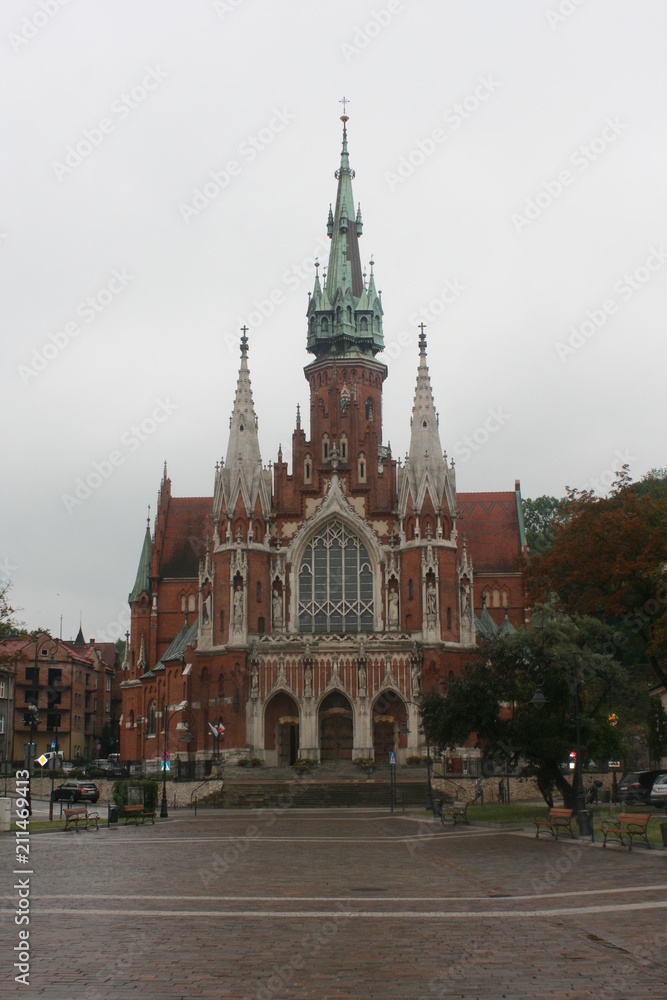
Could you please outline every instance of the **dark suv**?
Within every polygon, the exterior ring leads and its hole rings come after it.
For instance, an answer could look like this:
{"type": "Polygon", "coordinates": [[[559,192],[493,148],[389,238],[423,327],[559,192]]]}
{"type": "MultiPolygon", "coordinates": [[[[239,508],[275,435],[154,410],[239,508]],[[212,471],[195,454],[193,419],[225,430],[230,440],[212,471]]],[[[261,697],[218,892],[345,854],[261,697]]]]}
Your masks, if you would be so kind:
{"type": "Polygon", "coordinates": [[[652,787],[655,780],[660,774],[659,770],[628,772],[622,777],[618,787],[619,800],[624,804],[649,804],[652,787]]]}
{"type": "Polygon", "coordinates": [[[75,801],[73,802],[88,801],[94,803],[98,801],[100,793],[98,787],[91,781],[71,779],[64,782],[55,788],[53,794],[55,801],[60,800],[75,801]]]}

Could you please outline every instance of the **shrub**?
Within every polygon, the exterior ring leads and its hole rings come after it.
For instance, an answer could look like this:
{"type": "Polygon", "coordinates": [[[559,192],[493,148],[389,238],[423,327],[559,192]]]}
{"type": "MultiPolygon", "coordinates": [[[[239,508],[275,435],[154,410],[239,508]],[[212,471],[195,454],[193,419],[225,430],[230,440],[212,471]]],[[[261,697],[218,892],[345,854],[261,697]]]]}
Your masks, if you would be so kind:
{"type": "Polygon", "coordinates": [[[258,767],[263,766],[264,762],[263,758],[253,757],[250,761],[252,767],[258,767]]]}

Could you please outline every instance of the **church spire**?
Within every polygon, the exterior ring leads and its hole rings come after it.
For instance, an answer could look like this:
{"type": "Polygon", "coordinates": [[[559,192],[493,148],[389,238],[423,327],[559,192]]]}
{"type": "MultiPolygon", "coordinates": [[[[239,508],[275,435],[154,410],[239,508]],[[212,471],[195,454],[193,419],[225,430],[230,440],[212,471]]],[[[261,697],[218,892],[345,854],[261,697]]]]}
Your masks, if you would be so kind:
{"type": "Polygon", "coordinates": [[[448,500],[453,500],[454,492],[453,471],[450,475],[442,450],[439,433],[438,416],[435,406],[427,360],[427,341],[424,324],[420,323],[419,360],[411,424],[410,446],[402,477],[406,487],[401,492],[403,501],[407,503],[407,493],[411,494],[415,509],[420,510],[425,496],[429,492],[433,506],[436,511],[441,507],[448,482],[452,492],[448,500]]]}
{"type": "MultiPolygon", "coordinates": [[[[149,597],[151,592],[149,575],[150,571],[151,553],[152,544],[151,540],[150,523],[150,517],[147,518],[146,530],[136,578],[134,586],[128,597],[129,604],[137,601],[141,594],[146,593],[149,597]]],[[[166,462],[165,464],[165,477],[166,475],[166,462]]]]}
{"type": "Polygon", "coordinates": [[[232,514],[241,495],[246,511],[251,517],[259,494],[262,499],[262,508],[270,507],[270,473],[268,497],[262,465],[258,434],[258,421],[255,413],[248,362],[248,329],[245,325],[241,330],[240,347],[241,358],[233,410],[230,419],[230,431],[225,461],[216,474],[216,492],[214,504],[219,518],[223,500],[228,512],[232,514]],[[223,489],[218,490],[218,478],[223,489]]]}
{"type": "Polygon", "coordinates": [[[327,232],[331,240],[327,274],[322,288],[317,272],[308,310],[309,328],[307,348],[319,358],[331,356],[348,357],[373,356],[383,349],[381,301],[372,280],[370,287],[365,287],[359,249],[359,238],[362,234],[363,224],[360,205],[356,208],[351,184],[355,174],[349,163],[347,124],[349,117],[345,112],[347,101],[343,98],[344,113],[341,117],[343,132],[340,166],[335,175],[338,182],[335,209],[330,208],[327,223],[327,232]]]}

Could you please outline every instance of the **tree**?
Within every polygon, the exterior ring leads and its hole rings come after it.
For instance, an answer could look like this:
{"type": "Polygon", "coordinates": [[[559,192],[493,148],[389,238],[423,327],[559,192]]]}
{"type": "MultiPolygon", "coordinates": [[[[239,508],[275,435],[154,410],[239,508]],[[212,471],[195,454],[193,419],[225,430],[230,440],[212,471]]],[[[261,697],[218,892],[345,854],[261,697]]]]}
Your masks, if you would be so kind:
{"type": "Polygon", "coordinates": [[[563,615],[545,607],[534,611],[532,627],[486,641],[460,677],[446,683],[444,694],[427,694],[422,699],[423,728],[435,745],[444,748],[465,743],[472,736],[483,749],[485,758],[501,766],[524,765],[524,773],[534,774],[546,802],[552,807],[554,787],[562,794],[566,807],[575,808],[576,789],[561,770],[576,745],[575,694],[578,701],[582,761],[594,758],[605,760],[622,755],[621,731],[610,722],[609,699],[611,690],[622,692],[627,681],[627,671],[607,652],[602,652],[612,630],[595,618],[563,615]],[[546,700],[541,710],[533,699],[539,690],[546,700]]]}
{"type": "Polygon", "coordinates": [[[660,760],[667,755],[667,713],[660,698],[655,696],[650,699],[646,726],[647,734],[647,743],[650,761],[655,762],[660,766],[660,760]]]}
{"type": "Polygon", "coordinates": [[[527,543],[530,555],[544,552],[549,549],[553,541],[553,534],[554,526],[559,523],[566,515],[567,500],[544,495],[533,500],[526,498],[522,499],[522,507],[527,543]]]}
{"type": "Polygon", "coordinates": [[[663,685],[667,685],[667,675],[662,663],[667,655],[667,475],[664,470],[655,470],[639,483],[631,483],[628,468],[623,466],[608,497],[600,498],[589,491],[568,490],[567,515],[553,527],[553,542],[550,548],[530,559],[525,566],[524,581],[529,601],[547,603],[567,613],[592,614],[613,627],[610,650],[616,650],[626,664],[648,664],[663,685]]]}
{"type": "Polygon", "coordinates": [[[9,597],[10,583],[4,583],[0,585],[0,641],[19,636],[27,636],[26,631],[12,618],[16,611],[9,603],[9,597]]]}

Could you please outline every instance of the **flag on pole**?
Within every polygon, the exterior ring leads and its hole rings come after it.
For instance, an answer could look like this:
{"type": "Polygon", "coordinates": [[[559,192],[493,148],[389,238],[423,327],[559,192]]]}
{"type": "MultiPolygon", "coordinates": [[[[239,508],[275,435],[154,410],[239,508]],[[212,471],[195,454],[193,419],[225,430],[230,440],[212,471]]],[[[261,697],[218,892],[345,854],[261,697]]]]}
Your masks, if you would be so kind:
{"type": "Polygon", "coordinates": [[[213,736],[217,738],[224,738],[225,728],[222,722],[219,722],[216,726],[216,724],[209,723],[209,728],[213,736]]]}

